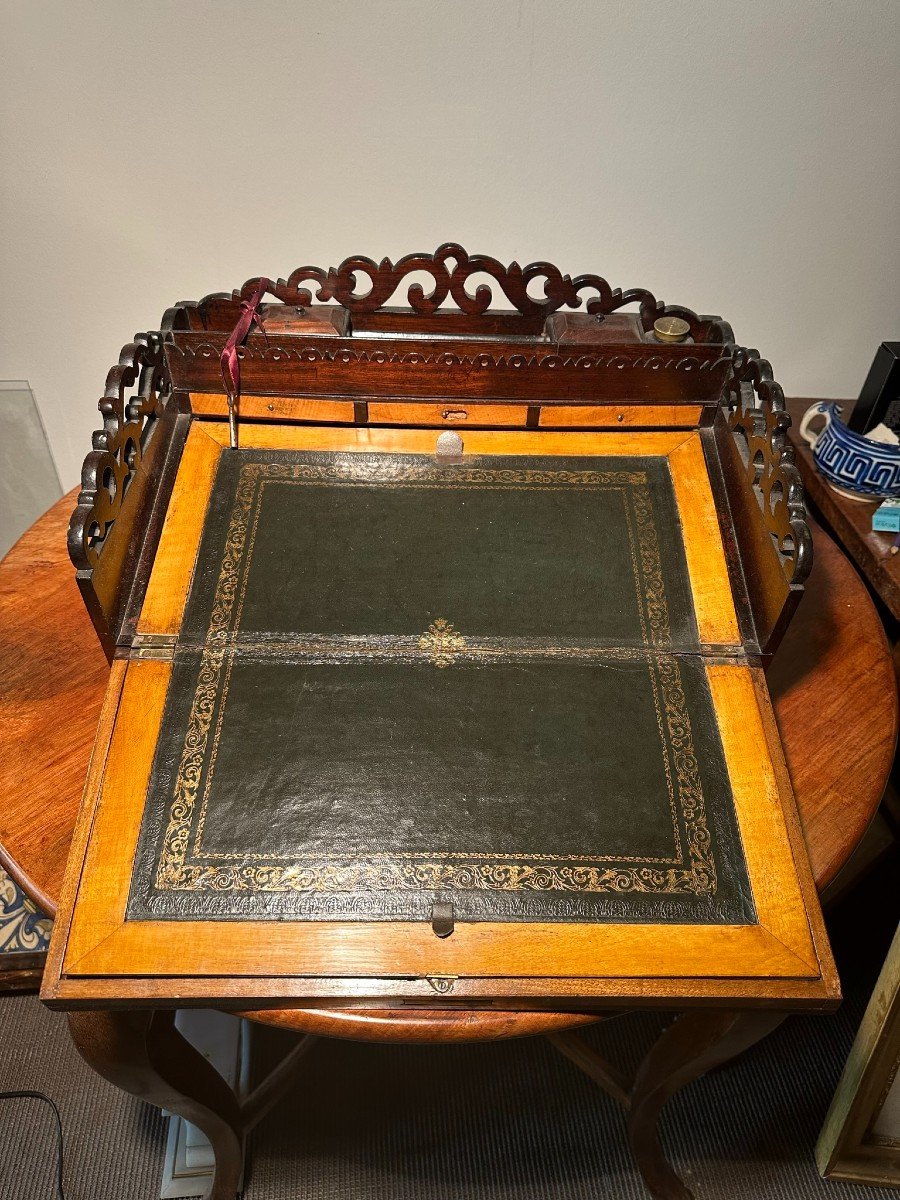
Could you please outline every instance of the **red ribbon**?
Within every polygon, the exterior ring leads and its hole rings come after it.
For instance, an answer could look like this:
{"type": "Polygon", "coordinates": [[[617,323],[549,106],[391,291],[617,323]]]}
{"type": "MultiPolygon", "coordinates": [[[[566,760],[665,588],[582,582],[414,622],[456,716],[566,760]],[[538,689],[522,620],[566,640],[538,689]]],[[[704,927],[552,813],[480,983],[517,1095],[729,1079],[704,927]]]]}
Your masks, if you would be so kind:
{"type": "Polygon", "coordinates": [[[232,421],[233,443],[236,444],[236,431],[234,422],[236,417],[236,408],[240,395],[240,363],[237,349],[243,343],[255,322],[268,343],[265,329],[258,311],[263,295],[273,286],[268,278],[261,277],[258,282],[256,289],[250,298],[240,302],[240,316],[221,353],[220,360],[221,371],[229,406],[229,415],[232,421]]]}

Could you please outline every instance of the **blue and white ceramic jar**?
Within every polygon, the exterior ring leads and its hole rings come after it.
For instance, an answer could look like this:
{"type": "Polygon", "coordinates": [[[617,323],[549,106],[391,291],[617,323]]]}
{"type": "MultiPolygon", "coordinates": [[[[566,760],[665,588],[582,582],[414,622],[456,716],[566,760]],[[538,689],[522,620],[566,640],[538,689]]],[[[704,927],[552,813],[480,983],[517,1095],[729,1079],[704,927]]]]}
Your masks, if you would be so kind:
{"type": "Polygon", "coordinates": [[[884,444],[865,437],[849,429],[840,419],[840,409],[835,403],[819,402],[810,407],[803,416],[799,429],[800,434],[812,448],[815,465],[821,474],[837,489],[852,494],[855,499],[894,497],[900,495],[900,446],[884,444]],[[824,418],[824,426],[816,433],[809,427],[819,418],[824,418]]]}

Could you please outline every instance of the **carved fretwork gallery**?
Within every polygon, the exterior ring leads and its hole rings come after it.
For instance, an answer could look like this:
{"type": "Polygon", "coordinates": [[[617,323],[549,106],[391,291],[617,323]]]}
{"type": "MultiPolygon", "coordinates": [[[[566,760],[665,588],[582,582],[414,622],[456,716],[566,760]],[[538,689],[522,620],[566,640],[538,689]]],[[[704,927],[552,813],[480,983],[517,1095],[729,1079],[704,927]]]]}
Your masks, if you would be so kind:
{"type": "MultiPolygon", "coordinates": [[[[284,303],[307,306],[314,302],[308,284],[316,284],[315,301],[322,303],[334,301],[352,313],[373,313],[387,305],[408,275],[421,271],[432,276],[435,285],[427,293],[420,283],[411,283],[405,299],[413,313],[432,315],[449,299],[461,312],[473,318],[485,315],[495,300],[491,285],[479,282],[473,292],[466,287],[468,281],[482,274],[494,280],[505,298],[522,316],[544,320],[562,308],[583,309],[590,315],[609,315],[631,304],[638,304],[643,329],[649,330],[660,315],[677,315],[688,322],[693,332],[706,327],[706,323],[689,309],[662,304],[646,289],[613,289],[605,279],[595,274],[580,274],[573,279],[548,262],[534,262],[523,268],[515,262],[505,266],[496,259],[482,255],[469,256],[459,244],[445,243],[432,255],[411,253],[394,264],[386,257],[379,263],[360,255],[347,259],[337,268],[301,267],[275,285],[272,293],[284,303]],[[360,274],[369,277],[371,290],[357,295],[360,274]]],[[[242,299],[251,294],[259,279],[250,279],[239,292],[242,299]]],[[[725,328],[718,322],[715,331],[721,336],[709,340],[724,340],[725,328]]]]}
{"type": "Polygon", "coordinates": [[[104,393],[98,405],[104,425],[93,434],[93,448],[83,462],[80,495],[70,523],[69,539],[70,557],[78,570],[96,568],[108,532],[116,519],[131,482],[141,467],[144,450],[154,433],[156,424],[172,399],[171,383],[165,365],[160,334],[136,334],[135,340],[122,348],[118,362],[108,373],[104,393]],[[132,396],[125,395],[128,389],[135,389],[132,396]]]}
{"type": "MultiPolygon", "coordinates": [[[[432,316],[449,301],[467,317],[482,317],[490,311],[495,299],[492,286],[480,281],[472,292],[466,284],[480,275],[490,277],[511,307],[524,317],[542,322],[562,308],[583,309],[590,315],[607,315],[637,303],[643,328],[648,331],[661,315],[676,315],[689,322],[692,333],[705,332],[704,341],[725,342],[730,332],[728,324],[699,317],[689,309],[665,305],[645,289],[613,289],[603,277],[588,273],[571,278],[549,262],[538,261],[523,268],[515,261],[507,266],[487,255],[470,255],[457,243],[445,243],[432,254],[411,253],[394,264],[386,257],[379,263],[362,255],[346,258],[338,268],[300,267],[273,285],[269,292],[282,303],[303,307],[334,302],[353,314],[370,314],[386,307],[407,277],[420,272],[431,276],[434,284],[428,292],[419,281],[410,283],[405,299],[411,313],[432,316]],[[368,291],[358,292],[361,275],[370,283],[368,291]]],[[[179,310],[189,307],[207,308],[212,301],[229,298],[225,292],[206,296],[198,305],[179,305],[167,312],[163,326],[177,323],[179,310]]],[[[261,277],[253,277],[231,295],[231,299],[246,299],[254,293],[261,277]]]]}
{"type": "Polygon", "coordinates": [[[129,637],[149,565],[162,522],[174,473],[190,420],[183,398],[174,394],[159,332],[139,334],[121,349],[118,362],[110,369],[99,407],[104,425],[93,434],[92,449],[83,462],[80,494],[69,525],[68,548],[81,592],[107,655],[112,658],[119,637],[129,637]]]}
{"type": "MultiPolygon", "coordinates": [[[[370,425],[403,423],[402,404],[411,424],[444,424],[447,400],[460,401],[470,425],[492,428],[502,405],[521,404],[520,413],[502,415],[503,427],[615,427],[626,408],[629,427],[664,423],[678,404],[691,423],[710,428],[719,453],[722,499],[735,523],[768,532],[769,550],[753,542],[752,567],[741,572],[748,595],[748,633],[765,655],[772,650],[812,565],[802,488],[786,433],[790,420],[767,361],[735,344],[728,322],[661,302],[647,289],[618,289],[596,274],[565,275],[551,263],[508,264],[447,242],[433,254],[410,254],[394,262],[353,256],[336,268],[302,267],[270,286],[260,325],[237,351],[243,375],[243,419],[295,419],[370,425]],[[683,319],[689,332],[682,345],[662,345],[653,336],[654,323],[662,316],[683,319]],[[305,411],[284,401],[294,394],[316,400],[305,411]],[[405,307],[388,307],[405,285],[405,307]]],[[[145,578],[134,567],[152,554],[160,523],[147,520],[143,503],[161,509],[191,416],[211,416],[224,398],[218,360],[227,336],[261,279],[256,276],[236,291],[176,305],[165,313],[159,332],[136,335],[109,374],[100,407],[104,422],[83,465],[81,494],[70,526],[69,549],[83,594],[108,653],[128,639],[145,578]],[[136,486],[152,471],[152,486],[136,486]]]]}
{"type": "Polygon", "coordinates": [[[725,404],[729,414],[729,424],[746,462],[748,479],[757,491],[769,531],[786,563],[792,564],[790,580],[801,584],[808,577],[812,563],[812,541],[806,514],[803,486],[787,434],[792,419],[786,410],[784,393],[780,385],[774,381],[770,364],[755,351],[737,347],[735,351],[731,373],[727,381],[725,404]]]}

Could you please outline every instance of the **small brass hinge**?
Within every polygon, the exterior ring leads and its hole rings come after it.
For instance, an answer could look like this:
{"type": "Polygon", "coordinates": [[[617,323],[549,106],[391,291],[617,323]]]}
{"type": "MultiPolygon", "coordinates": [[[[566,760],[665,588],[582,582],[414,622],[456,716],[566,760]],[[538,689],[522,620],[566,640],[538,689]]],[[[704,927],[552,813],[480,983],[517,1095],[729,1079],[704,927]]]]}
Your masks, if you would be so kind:
{"type": "Polygon", "coordinates": [[[430,975],[425,978],[434,991],[444,995],[451,992],[458,977],[457,975],[430,975]]]}
{"type": "Polygon", "coordinates": [[[138,634],[133,638],[130,654],[131,659],[149,660],[172,660],[177,639],[176,634],[138,634]]]}

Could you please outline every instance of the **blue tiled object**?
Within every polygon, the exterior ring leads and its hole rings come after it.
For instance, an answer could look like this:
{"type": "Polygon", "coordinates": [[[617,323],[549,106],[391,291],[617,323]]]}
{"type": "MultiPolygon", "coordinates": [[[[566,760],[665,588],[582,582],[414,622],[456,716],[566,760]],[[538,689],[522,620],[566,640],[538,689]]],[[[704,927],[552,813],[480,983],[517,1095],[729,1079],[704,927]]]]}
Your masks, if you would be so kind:
{"type": "Polygon", "coordinates": [[[39,912],[5,872],[0,868],[0,953],[40,952],[47,950],[53,921],[39,912]]]}

